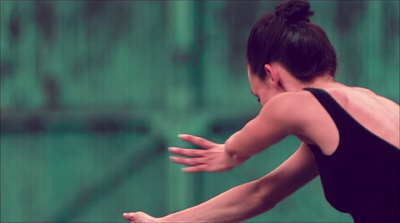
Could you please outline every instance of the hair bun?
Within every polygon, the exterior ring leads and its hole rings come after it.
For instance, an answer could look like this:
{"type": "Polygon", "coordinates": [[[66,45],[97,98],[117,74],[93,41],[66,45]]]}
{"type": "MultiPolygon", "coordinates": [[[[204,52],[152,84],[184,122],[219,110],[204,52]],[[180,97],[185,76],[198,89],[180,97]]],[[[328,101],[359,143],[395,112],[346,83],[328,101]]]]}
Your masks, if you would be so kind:
{"type": "Polygon", "coordinates": [[[281,3],[276,7],[275,11],[275,15],[280,18],[286,23],[287,23],[310,22],[309,17],[311,17],[314,13],[314,12],[310,10],[310,3],[304,0],[286,0],[281,3]]]}

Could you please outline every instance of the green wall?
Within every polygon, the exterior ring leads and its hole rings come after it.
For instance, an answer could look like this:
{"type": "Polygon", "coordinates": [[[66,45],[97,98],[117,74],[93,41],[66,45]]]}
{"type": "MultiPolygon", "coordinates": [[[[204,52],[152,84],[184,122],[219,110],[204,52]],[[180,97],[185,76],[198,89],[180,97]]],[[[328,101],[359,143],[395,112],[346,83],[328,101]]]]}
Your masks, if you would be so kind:
{"type": "MultiPolygon", "coordinates": [[[[191,146],[178,140],[177,133],[190,133],[222,142],[231,134],[238,130],[259,111],[260,107],[250,93],[244,56],[247,38],[252,26],[259,17],[273,10],[277,2],[269,1],[1,1],[1,222],[123,222],[122,213],[141,210],[156,216],[160,216],[198,204],[234,186],[259,178],[275,168],[295,151],[300,142],[291,136],[230,172],[186,174],[179,170],[182,166],[169,162],[168,146],[191,146]]],[[[312,1],[311,5],[316,15],[311,20],[323,27],[337,50],[339,64],[337,79],[345,84],[366,87],[399,103],[399,1],[312,1]]],[[[261,222],[349,222],[352,218],[334,210],[324,199],[320,181],[316,179],[277,206],[274,210],[250,220],[261,222]]]]}

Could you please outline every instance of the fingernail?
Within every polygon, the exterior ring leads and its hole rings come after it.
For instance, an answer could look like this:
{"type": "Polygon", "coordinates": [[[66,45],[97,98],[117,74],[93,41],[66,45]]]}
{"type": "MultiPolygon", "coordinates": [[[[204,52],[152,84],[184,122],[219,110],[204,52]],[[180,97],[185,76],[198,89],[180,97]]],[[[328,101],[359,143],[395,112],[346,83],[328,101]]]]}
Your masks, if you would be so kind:
{"type": "Polygon", "coordinates": [[[174,151],[174,148],[172,147],[167,148],[170,150],[168,151],[174,151]]]}

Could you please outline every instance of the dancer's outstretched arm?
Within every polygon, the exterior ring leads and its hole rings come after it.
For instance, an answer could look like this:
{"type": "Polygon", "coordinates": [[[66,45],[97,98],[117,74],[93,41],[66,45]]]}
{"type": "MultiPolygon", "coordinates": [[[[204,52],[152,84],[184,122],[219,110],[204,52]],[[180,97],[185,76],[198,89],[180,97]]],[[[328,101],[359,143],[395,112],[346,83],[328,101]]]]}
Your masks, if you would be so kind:
{"type": "Polygon", "coordinates": [[[218,172],[227,171],[245,162],[249,157],[266,149],[289,135],[304,135],[302,126],[308,125],[306,112],[292,112],[297,107],[303,104],[304,96],[296,98],[296,103],[292,102],[294,97],[290,92],[273,97],[267,104],[265,104],[258,115],[244,126],[241,130],[232,135],[224,144],[218,144],[203,138],[185,134],[180,136],[181,140],[197,145],[204,149],[192,149],[172,147],[170,151],[174,154],[187,157],[172,156],[172,161],[189,166],[183,169],[187,172],[218,172]]]}
{"type": "Polygon", "coordinates": [[[306,184],[318,175],[317,167],[312,153],[306,145],[302,144],[298,150],[287,160],[276,169],[260,179],[235,187],[201,204],[191,208],[159,218],[154,218],[142,212],[124,214],[125,219],[132,222],[236,222],[246,220],[269,210],[282,200],[306,184]]]}

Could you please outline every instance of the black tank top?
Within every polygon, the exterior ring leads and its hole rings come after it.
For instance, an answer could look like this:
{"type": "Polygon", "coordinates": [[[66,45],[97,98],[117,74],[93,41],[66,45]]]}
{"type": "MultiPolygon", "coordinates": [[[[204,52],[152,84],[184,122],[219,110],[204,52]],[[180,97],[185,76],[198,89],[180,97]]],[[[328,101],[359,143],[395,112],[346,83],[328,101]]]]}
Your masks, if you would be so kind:
{"type": "Polygon", "coordinates": [[[325,91],[321,89],[309,88],[303,89],[311,92],[328,112],[335,123],[339,132],[339,144],[335,152],[331,156],[324,155],[319,147],[315,145],[309,145],[318,165],[321,180],[327,201],[336,209],[342,212],[350,213],[356,223],[374,222],[375,223],[390,223],[394,222],[399,223],[399,183],[400,179],[399,170],[400,150],[374,134],[368,130],[359,123],[350,115],[325,91]]]}

